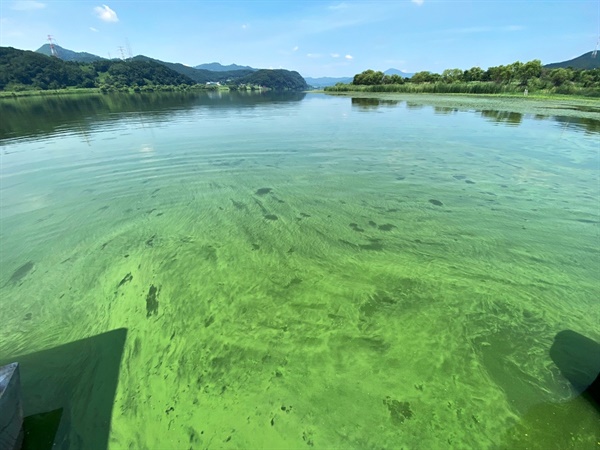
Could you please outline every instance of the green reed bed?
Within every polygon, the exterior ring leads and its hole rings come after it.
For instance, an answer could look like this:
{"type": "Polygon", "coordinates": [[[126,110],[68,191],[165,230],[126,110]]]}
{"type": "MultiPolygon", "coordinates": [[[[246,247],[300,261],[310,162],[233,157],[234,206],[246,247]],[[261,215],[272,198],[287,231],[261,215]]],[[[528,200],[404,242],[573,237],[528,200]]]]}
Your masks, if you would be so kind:
{"type": "MultiPolygon", "coordinates": [[[[450,83],[437,82],[435,83],[424,83],[414,84],[410,83],[398,84],[365,85],[339,84],[325,88],[325,92],[382,92],[415,93],[456,94],[472,94],[495,95],[502,94],[507,95],[523,95],[526,88],[515,85],[507,85],[488,82],[472,82],[450,83]]],[[[600,97],[600,90],[592,88],[585,88],[573,86],[565,86],[548,89],[535,90],[529,89],[527,94],[544,95],[572,95],[588,97],[600,97]]]]}

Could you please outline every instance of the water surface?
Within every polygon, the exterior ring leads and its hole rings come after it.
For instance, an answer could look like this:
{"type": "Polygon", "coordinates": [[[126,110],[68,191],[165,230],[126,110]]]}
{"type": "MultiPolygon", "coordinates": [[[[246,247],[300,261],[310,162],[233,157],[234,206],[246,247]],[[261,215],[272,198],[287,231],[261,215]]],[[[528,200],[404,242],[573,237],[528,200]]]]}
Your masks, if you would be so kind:
{"type": "Polygon", "coordinates": [[[31,368],[29,386],[40,394],[26,399],[26,416],[62,407],[56,440],[69,448],[164,448],[595,448],[600,438],[599,410],[570,385],[549,355],[553,340],[562,330],[572,330],[600,342],[598,295],[600,262],[600,148],[598,118],[573,114],[562,116],[481,108],[430,105],[425,101],[333,97],[317,94],[273,95],[166,95],[2,100],[1,165],[0,293],[2,308],[0,360],[25,359],[31,368]],[[95,406],[97,392],[103,393],[95,418],[80,412],[95,406]]]}

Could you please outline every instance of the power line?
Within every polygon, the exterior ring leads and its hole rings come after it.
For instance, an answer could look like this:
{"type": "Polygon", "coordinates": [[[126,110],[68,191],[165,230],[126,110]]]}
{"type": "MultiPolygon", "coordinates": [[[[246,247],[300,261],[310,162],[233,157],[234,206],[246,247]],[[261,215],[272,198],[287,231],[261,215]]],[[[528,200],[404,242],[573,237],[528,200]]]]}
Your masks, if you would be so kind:
{"type": "Polygon", "coordinates": [[[50,47],[51,55],[52,56],[58,58],[58,54],[56,49],[55,46],[52,35],[48,35],[48,39],[50,47]]]}
{"type": "Polygon", "coordinates": [[[594,50],[592,53],[592,58],[595,58],[597,54],[598,48],[600,45],[600,0],[598,2],[598,37],[595,49],[594,50]]]}

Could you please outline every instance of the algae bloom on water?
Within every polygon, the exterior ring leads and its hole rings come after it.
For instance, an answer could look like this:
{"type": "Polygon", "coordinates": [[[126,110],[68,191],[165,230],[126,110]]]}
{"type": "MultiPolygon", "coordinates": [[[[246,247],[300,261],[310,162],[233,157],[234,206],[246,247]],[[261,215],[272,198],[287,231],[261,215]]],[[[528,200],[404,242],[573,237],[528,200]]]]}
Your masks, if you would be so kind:
{"type": "Polygon", "coordinates": [[[598,112],[565,110],[564,114],[532,102],[490,100],[477,105],[472,98],[450,97],[370,98],[366,101],[315,94],[230,95],[176,94],[102,97],[73,106],[73,98],[40,128],[33,104],[12,101],[19,110],[0,131],[2,149],[0,294],[3,318],[0,362],[22,361],[25,416],[50,413],[55,445],[97,448],[509,448],[593,448],[598,441],[598,410],[572,381],[570,367],[550,349],[570,330],[599,343],[598,273],[600,250],[598,239],[598,112]]]}

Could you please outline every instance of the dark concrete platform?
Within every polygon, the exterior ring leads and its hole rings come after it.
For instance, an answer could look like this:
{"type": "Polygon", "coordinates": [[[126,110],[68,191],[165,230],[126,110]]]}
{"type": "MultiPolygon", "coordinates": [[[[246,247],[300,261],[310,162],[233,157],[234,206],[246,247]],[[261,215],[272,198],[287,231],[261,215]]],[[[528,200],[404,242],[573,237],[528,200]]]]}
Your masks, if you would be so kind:
{"type": "Polygon", "coordinates": [[[19,363],[13,363],[0,367],[0,450],[20,450],[23,439],[23,433],[22,429],[23,419],[23,413],[19,367],[19,363]]]}

